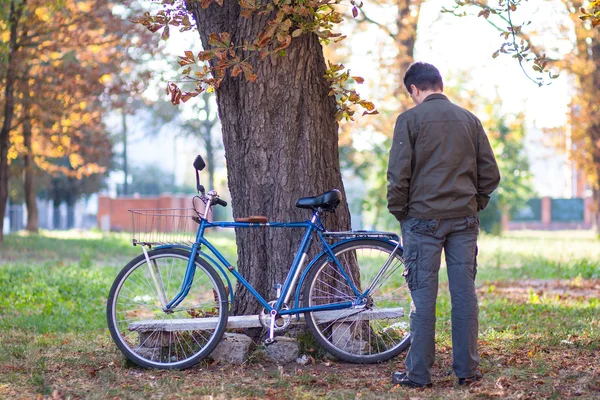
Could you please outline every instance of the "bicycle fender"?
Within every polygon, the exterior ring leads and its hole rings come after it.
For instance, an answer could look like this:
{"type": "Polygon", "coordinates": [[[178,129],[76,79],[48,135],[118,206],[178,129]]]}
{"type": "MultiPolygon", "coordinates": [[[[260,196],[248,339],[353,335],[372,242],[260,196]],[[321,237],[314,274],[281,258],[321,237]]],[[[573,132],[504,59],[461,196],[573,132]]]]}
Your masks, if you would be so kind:
{"type": "MultiPolygon", "coordinates": [[[[324,255],[328,253],[325,249],[315,256],[304,270],[297,285],[296,290],[294,302],[295,306],[294,308],[300,308],[300,302],[299,304],[301,289],[303,286],[304,280],[316,262],[324,255]]],[[[346,239],[336,243],[329,248],[333,251],[339,246],[350,242],[367,239],[364,237],[358,237],[354,238],[346,239]]],[[[390,239],[380,238],[375,239],[381,242],[386,242],[395,246],[399,243],[390,239]]],[[[296,313],[296,317],[299,321],[300,316],[296,313]]]]}
{"type": "MultiPolygon", "coordinates": [[[[227,274],[221,265],[209,255],[201,251],[198,251],[198,255],[208,260],[208,261],[212,266],[217,268],[220,273],[225,279],[227,283],[229,290],[230,298],[230,302],[234,302],[234,292],[233,287],[229,278],[227,274]]],[[[175,245],[164,245],[162,246],[155,247],[155,249],[169,249],[173,248],[186,250],[191,252],[191,246],[175,245]]]]}

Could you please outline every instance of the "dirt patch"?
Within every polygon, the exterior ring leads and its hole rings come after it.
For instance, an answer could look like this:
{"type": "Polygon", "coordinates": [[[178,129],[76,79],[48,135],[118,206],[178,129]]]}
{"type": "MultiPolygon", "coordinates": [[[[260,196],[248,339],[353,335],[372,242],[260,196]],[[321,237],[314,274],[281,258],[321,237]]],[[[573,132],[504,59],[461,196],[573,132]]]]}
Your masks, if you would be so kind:
{"type": "Polygon", "coordinates": [[[512,300],[526,302],[530,299],[532,295],[539,297],[555,298],[561,300],[572,299],[583,300],[600,299],[600,279],[587,279],[575,278],[568,280],[546,280],[498,281],[491,285],[486,285],[478,288],[478,293],[485,296],[487,294],[492,293],[504,296],[512,300]]]}

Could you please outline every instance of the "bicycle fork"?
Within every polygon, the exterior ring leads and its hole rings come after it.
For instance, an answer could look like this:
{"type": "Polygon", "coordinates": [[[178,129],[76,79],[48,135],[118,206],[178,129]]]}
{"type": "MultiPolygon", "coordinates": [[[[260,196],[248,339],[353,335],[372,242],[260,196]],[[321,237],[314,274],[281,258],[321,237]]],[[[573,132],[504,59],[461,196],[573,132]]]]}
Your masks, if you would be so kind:
{"type": "Polygon", "coordinates": [[[149,269],[149,270],[160,301],[162,307],[165,311],[167,307],[167,301],[161,274],[158,268],[158,266],[155,260],[151,261],[149,257],[145,246],[141,246],[149,269]]]}

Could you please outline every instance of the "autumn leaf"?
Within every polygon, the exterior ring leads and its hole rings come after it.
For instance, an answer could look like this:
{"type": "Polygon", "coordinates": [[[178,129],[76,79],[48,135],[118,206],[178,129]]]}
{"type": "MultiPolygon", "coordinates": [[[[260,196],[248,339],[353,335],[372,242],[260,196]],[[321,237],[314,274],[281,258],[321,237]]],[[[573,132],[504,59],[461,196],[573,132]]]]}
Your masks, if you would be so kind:
{"type": "Polygon", "coordinates": [[[257,76],[254,72],[251,65],[247,62],[243,62],[239,64],[240,68],[243,70],[246,80],[250,82],[254,82],[257,78],[257,76]]]}
{"type": "Polygon", "coordinates": [[[167,40],[170,36],[170,33],[169,26],[165,24],[163,32],[161,36],[162,41],[163,40],[167,40]]]}
{"type": "Polygon", "coordinates": [[[214,57],[214,52],[210,50],[204,50],[206,51],[201,51],[198,53],[197,58],[201,61],[207,61],[214,57]]]}
{"type": "Polygon", "coordinates": [[[184,52],[185,56],[179,56],[180,59],[178,63],[182,67],[186,65],[195,63],[196,61],[194,55],[191,51],[188,50],[184,52]]]}
{"type": "Polygon", "coordinates": [[[375,110],[370,112],[368,111],[364,111],[362,115],[362,116],[369,115],[376,115],[380,113],[376,110],[375,110]]]}
{"type": "Polygon", "coordinates": [[[197,96],[204,91],[203,90],[200,86],[196,91],[192,92],[187,92],[182,95],[181,100],[183,102],[185,102],[192,98],[197,96]]]}
{"type": "Polygon", "coordinates": [[[236,77],[242,73],[242,69],[239,64],[236,64],[233,68],[231,74],[232,77],[236,77]]]}
{"type": "Polygon", "coordinates": [[[218,48],[229,48],[230,44],[230,36],[228,32],[222,32],[218,35],[215,33],[210,34],[209,39],[209,45],[218,48]]]}

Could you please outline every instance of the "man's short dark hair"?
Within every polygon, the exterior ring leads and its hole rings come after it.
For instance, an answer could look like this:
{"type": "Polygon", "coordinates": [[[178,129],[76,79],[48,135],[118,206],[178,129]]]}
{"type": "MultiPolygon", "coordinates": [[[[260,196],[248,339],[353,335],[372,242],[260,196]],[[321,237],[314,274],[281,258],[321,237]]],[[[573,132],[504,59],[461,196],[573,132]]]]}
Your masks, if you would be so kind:
{"type": "Polygon", "coordinates": [[[420,90],[443,90],[443,83],[441,75],[438,69],[434,66],[430,64],[422,62],[416,62],[409,67],[404,76],[403,80],[408,92],[412,94],[411,85],[415,85],[420,90]]]}

